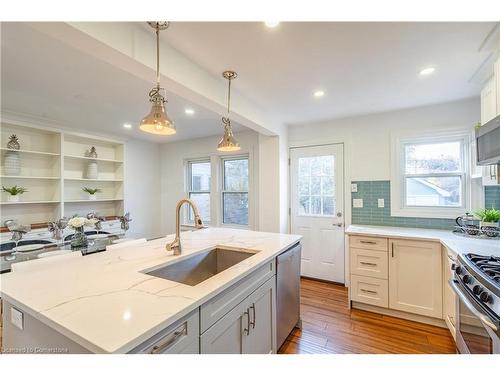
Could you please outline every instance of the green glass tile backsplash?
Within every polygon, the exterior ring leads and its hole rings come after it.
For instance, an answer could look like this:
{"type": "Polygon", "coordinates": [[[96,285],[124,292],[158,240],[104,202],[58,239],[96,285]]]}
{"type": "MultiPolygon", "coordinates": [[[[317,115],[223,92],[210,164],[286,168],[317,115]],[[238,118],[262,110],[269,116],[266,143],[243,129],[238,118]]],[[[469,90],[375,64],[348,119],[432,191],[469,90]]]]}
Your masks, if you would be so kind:
{"type": "Polygon", "coordinates": [[[500,210],[500,186],[486,186],[485,189],[485,207],[488,208],[494,208],[498,210],[500,210]]]}
{"type": "Polygon", "coordinates": [[[390,181],[351,181],[357,185],[357,192],[352,194],[352,199],[359,198],[363,198],[363,208],[352,208],[352,224],[378,225],[385,226],[414,227],[436,229],[452,229],[455,224],[453,219],[420,218],[408,217],[395,217],[391,216],[390,199],[390,181]],[[378,208],[378,199],[384,199],[384,208],[378,208]]]}

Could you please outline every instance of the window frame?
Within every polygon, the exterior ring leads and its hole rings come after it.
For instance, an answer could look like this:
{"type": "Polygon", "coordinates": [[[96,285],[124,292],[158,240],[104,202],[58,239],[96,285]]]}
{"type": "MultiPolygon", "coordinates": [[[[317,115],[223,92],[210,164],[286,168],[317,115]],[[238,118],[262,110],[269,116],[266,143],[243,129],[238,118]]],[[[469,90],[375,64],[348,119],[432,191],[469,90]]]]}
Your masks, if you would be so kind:
{"type": "Polygon", "coordinates": [[[240,155],[221,156],[219,165],[220,169],[220,194],[218,194],[220,202],[219,203],[219,210],[220,214],[218,218],[220,226],[238,228],[249,228],[251,221],[251,197],[250,193],[251,187],[251,162],[249,154],[238,154],[240,155]],[[243,224],[227,223],[224,222],[224,194],[232,194],[247,194],[248,205],[247,224],[243,224]],[[231,160],[247,160],[248,168],[248,187],[246,191],[240,190],[242,191],[228,190],[225,189],[225,173],[224,162],[231,160]]]}
{"type": "Polygon", "coordinates": [[[470,133],[463,131],[447,131],[437,132],[433,130],[429,130],[425,135],[420,134],[406,135],[392,135],[391,139],[392,145],[391,178],[391,216],[429,218],[440,218],[449,219],[457,217],[470,209],[471,199],[470,154],[470,133]],[[407,145],[430,144],[452,142],[456,142],[460,142],[461,158],[461,171],[455,172],[430,173],[422,174],[406,174],[406,168],[405,148],[407,145]],[[408,177],[460,177],[462,190],[462,199],[461,206],[413,206],[407,205],[406,188],[406,182],[408,177]]]}
{"type": "MultiPolygon", "coordinates": [[[[211,158],[207,158],[191,159],[187,160],[185,165],[186,175],[186,194],[189,199],[191,199],[191,194],[195,193],[209,194],[210,208],[210,221],[207,221],[202,218],[204,224],[210,224],[213,222],[212,211],[212,187],[210,182],[209,186],[209,190],[193,190],[192,181],[192,164],[208,163],[210,166],[210,179],[213,180],[212,165],[211,158]]],[[[190,208],[187,204],[184,209],[185,211],[184,217],[185,217],[184,223],[190,225],[194,225],[194,218],[190,219],[191,206],[190,208]]]]}

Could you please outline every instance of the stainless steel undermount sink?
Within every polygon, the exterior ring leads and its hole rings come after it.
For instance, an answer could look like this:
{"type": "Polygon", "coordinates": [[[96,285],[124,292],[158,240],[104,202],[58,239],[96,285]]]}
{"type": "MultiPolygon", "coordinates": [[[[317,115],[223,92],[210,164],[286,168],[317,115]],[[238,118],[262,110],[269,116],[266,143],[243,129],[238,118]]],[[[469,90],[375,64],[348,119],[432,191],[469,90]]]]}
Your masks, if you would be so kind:
{"type": "Polygon", "coordinates": [[[256,254],[257,251],[238,249],[216,248],[185,259],[153,270],[148,272],[143,272],[149,275],[189,285],[194,286],[256,254]]]}

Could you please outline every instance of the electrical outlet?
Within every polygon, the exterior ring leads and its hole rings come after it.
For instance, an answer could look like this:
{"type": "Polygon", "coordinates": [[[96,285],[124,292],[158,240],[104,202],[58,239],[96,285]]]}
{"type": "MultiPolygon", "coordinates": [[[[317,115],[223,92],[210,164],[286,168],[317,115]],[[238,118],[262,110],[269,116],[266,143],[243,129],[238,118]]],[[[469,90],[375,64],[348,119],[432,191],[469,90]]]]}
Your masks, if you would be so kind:
{"type": "Polygon", "coordinates": [[[385,207],[385,203],[384,199],[378,199],[378,208],[383,208],[385,207]]]}
{"type": "Polygon", "coordinates": [[[15,326],[21,330],[23,330],[23,312],[22,312],[18,310],[13,307],[11,307],[11,323],[15,326]]]}
{"type": "Polygon", "coordinates": [[[353,199],[353,208],[363,208],[363,199],[357,198],[358,199],[353,199]]]}
{"type": "Polygon", "coordinates": [[[358,190],[357,184],[356,183],[352,183],[351,186],[351,192],[357,192],[358,190]]]}

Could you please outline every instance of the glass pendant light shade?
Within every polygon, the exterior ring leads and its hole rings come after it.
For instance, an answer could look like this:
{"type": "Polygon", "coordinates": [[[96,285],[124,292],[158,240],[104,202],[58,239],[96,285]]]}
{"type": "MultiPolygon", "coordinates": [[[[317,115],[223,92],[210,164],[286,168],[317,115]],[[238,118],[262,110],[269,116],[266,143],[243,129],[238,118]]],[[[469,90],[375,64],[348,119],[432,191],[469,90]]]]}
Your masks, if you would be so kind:
{"type": "Polygon", "coordinates": [[[176,133],[175,125],[166,112],[164,103],[161,101],[157,101],[152,103],[152,108],[149,114],[143,118],[140,124],[140,129],[146,132],[158,135],[172,135],[176,133]]]}
{"type": "Polygon", "coordinates": [[[218,144],[217,149],[219,151],[225,152],[234,151],[240,150],[241,148],[239,144],[234,137],[233,134],[229,119],[225,118],[223,118],[223,122],[225,123],[225,128],[223,137],[221,139],[218,144]]]}

